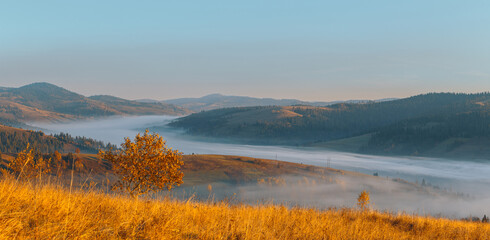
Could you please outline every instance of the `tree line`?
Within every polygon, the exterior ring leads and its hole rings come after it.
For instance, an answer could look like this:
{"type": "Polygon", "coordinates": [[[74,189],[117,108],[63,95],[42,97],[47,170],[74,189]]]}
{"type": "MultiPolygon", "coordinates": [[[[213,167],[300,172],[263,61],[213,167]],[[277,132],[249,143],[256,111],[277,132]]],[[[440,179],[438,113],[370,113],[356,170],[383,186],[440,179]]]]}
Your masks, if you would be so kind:
{"type": "Polygon", "coordinates": [[[45,153],[58,151],[61,152],[65,152],[65,148],[69,145],[88,153],[97,153],[99,149],[103,149],[116,148],[116,146],[109,143],[108,144],[91,138],[81,137],[74,137],[66,133],[62,133],[51,135],[47,135],[41,131],[21,130],[5,130],[0,132],[0,151],[6,153],[18,153],[27,148],[28,143],[29,145],[37,150],[37,151],[45,153]]]}

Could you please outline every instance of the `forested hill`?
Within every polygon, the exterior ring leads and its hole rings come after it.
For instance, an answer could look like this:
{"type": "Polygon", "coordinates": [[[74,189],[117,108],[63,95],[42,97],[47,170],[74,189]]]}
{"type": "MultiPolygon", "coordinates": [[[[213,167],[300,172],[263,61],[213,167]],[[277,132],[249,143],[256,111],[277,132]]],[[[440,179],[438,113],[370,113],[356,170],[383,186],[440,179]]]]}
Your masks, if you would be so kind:
{"type": "Polygon", "coordinates": [[[52,121],[67,120],[88,117],[100,117],[118,115],[147,115],[151,114],[158,115],[180,115],[189,114],[188,110],[170,104],[158,103],[143,103],[131,101],[109,96],[97,96],[90,98],[84,96],[49,83],[35,83],[17,88],[0,88],[0,122],[6,124],[30,121],[52,121]]]}
{"type": "Polygon", "coordinates": [[[29,143],[31,147],[42,153],[53,153],[54,151],[58,151],[62,153],[67,152],[75,152],[76,148],[79,148],[82,152],[89,153],[97,153],[99,149],[106,149],[111,147],[115,148],[115,146],[98,141],[90,138],[82,137],[72,137],[71,135],[62,133],[51,135],[47,135],[40,131],[32,131],[0,125],[0,152],[7,153],[17,153],[25,149],[29,143]]]}
{"type": "MultiPolygon", "coordinates": [[[[445,139],[462,136],[466,138],[481,137],[485,138],[489,135],[482,134],[490,127],[486,117],[490,111],[490,93],[470,94],[440,93],[430,93],[393,101],[358,104],[338,104],[327,107],[295,106],[285,107],[274,106],[262,107],[230,108],[198,113],[181,118],[170,124],[171,126],[185,129],[189,134],[211,137],[225,137],[250,143],[273,144],[304,145],[341,139],[367,134],[373,135],[369,145],[373,151],[381,151],[390,154],[389,143],[401,145],[400,139],[394,136],[400,134],[404,126],[420,124],[426,126],[418,129],[416,134],[419,139],[430,131],[437,132],[445,139]],[[464,121],[480,123],[478,131],[470,131],[464,121]],[[435,119],[439,123],[431,124],[435,119]]],[[[414,154],[418,151],[413,149],[401,152],[414,154]]],[[[398,153],[394,149],[391,153],[398,153]]],[[[363,149],[367,151],[366,144],[363,149]]]]}

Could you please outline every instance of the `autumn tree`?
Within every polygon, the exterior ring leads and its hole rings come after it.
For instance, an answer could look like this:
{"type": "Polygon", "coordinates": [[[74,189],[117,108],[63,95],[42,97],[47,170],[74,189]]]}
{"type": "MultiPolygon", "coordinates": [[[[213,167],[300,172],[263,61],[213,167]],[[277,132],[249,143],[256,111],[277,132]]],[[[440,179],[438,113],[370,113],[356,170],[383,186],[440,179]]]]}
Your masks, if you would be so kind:
{"type": "Polygon", "coordinates": [[[359,195],[357,199],[357,203],[358,207],[362,210],[366,210],[370,202],[370,199],[369,192],[363,190],[359,195]]]}
{"type": "Polygon", "coordinates": [[[8,167],[13,175],[19,178],[24,179],[30,179],[35,177],[39,177],[43,174],[46,174],[50,172],[50,168],[49,164],[51,159],[44,158],[41,154],[35,154],[33,147],[32,149],[28,143],[26,149],[17,154],[17,157],[9,163],[8,167]]]}
{"type": "Polygon", "coordinates": [[[182,184],[183,173],[179,169],[183,165],[181,153],[166,146],[166,142],[157,133],[149,134],[148,128],[143,135],[137,134],[133,142],[127,137],[121,145],[121,149],[115,150],[100,151],[98,156],[111,162],[115,173],[120,179],[113,186],[113,190],[120,190],[128,193],[133,197],[150,192],[157,192],[161,190],[171,190],[173,186],[182,184]]]}
{"type": "Polygon", "coordinates": [[[84,166],[84,163],[83,165],[82,160],[80,156],[80,149],[78,148],[76,148],[75,153],[76,153],[75,155],[75,159],[74,166],[77,171],[80,172],[83,170],[84,166]]]}
{"type": "Polygon", "coordinates": [[[54,156],[53,161],[54,169],[56,169],[56,174],[59,176],[61,176],[62,170],[67,167],[66,166],[65,162],[63,161],[61,153],[60,153],[56,150],[53,155],[54,156]]]}

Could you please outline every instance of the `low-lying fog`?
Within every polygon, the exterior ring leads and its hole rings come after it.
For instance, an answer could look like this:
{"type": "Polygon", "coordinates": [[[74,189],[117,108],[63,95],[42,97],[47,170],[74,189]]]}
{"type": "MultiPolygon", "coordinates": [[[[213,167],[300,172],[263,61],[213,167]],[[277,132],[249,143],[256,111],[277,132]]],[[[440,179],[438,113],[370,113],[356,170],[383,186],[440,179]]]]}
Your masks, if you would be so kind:
{"type": "MultiPolygon", "coordinates": [[[[378,173],[380,177],[399,178],[412,182],[425,182],[451,192],[469,194],[473,200],[449,199],[442,199],[432,200],[418,197],[414,195],[411,201],[403,201],[402,205],[399,197],[391,195],[392,191],[387,186],[386,197],[372,196],[378,209],[384,209],[414,211],[419,210],[418,213],[433,213],[440,212],[444,214],[464,216],[472,215],[481,217],[484,213],[490,215],[490,162],[480,161],[468,161],[431,158],[397,157],[375,156],[332,151],[326,149],[273,146],[260,146],[197,141],[190,137],[182,135],[178,132],[164,127],[152,128],[156,126],[162,126],[176,117],[165,116],[144,116],[140,117],[125,117],[60,124],[51,124],[31,123],[31,125],[45,129],[49,132],[55,133],[62,132],[69,133],[75,136],[85,136],[119,145],[125,137],[133,138],[138,132],[142,132],[146,128],[151,128],[164,137],[167,141],[167,145],[184,153],[236,155],[279,160],[334,168],[370,174],[378,173]]],[[[326,187],[325,195],[320,197],[314,194],[296,194],[297,198],[308,198],[301,203],[316,205],[320,202],[329,202],[334,206],[351,206],[351,202],[355,199],[355,193],[351,194],[349,199],[345,199],[345,204],[339,204],[344,196],[336,191],[328,192],[326,187]]],[[[263,192],[259,189],[244,188],[240,191],[249,191],[246,195],[266,198],[270,190],[263,192]]],[[[383,194],[380,190],[384,187],[380,185],[375,194],[383,194]]],[[[282,201],[286,201],[287,197],[276,195],[282,201]]]]}

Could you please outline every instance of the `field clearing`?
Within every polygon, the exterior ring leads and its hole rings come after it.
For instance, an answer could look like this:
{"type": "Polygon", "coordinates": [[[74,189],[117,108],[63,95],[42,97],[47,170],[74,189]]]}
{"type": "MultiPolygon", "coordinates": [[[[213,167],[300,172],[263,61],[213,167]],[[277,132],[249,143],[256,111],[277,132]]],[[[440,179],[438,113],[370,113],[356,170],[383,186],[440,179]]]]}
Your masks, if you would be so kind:
{"type": "Polygon", "coordinates": [[[364,135],[353,137],[336,140],[326,142],[322,142],[311,144],[312,147],[320,147],[341,151],[354,152],[358,152],[363,145],[367,144],[371,136],[371,134],[364,134],[364,135]]]}
{"type": "Polygon", "coordinates": [[[345,175],[372,178],[372,176],[363,174],[335,169],[288,162],[266,159],[227,155],[183,155],[184,164],[182,169],[184,173],[184,185],[208,184],[214,182],[243,183],[258,182],[256,181],[263,178],[272,177],[285,176],[285,175],[320,179],[326,176],[332,176],[345,175]]]}
{"type": "Polygon", "coordinates": [[[191,200],[181,201],[166,199],[155,200],[139,199],[131,199],[118,195],[111,195],[90,191],[70,191],[54,185],[35,185],[3,179],[0,183],[0,239],[7,239],[142,239],[488,239],[490,235],[490,224],[423,217],[400,214],[396,215],[372,211],[362,211],[351,209],[333,209],[322,211],[304,208],[288,208],[278,205],[231,205],[224,202],[197,203],[191,200]]]}
{"type": "MultiPolygon", "coordinates": [[[[372,176],[359,173],[335,169],[281,161],[248,157],[227,155],[183,155],[183,163],[182,170],[184,173],[184,182],[183,186],[192,186],[200,184],[208,184],[218,182],[237,184],[240,183],[256,183],[258,179],[270,177],[286,176],[284,175],[322,179],[329,176],[347,175],[372,179],[372,176]]],[[[73,172],[75,177],[88,182],[93,181],[101,185],[107,176],[112,182],[114,178],[111,165],[107,160],[100,160],[96,154],[82,154],[78,154],[84,167],[82,170],[73,172]]],[[[6,168],[9,161],[13,160],[15,155],[11,154],[3,154],[0,164],[0,167],[6,168]]],[[[71,173],[71,168],[63,170],[64,179],[69,182],[71,173]]]]}

